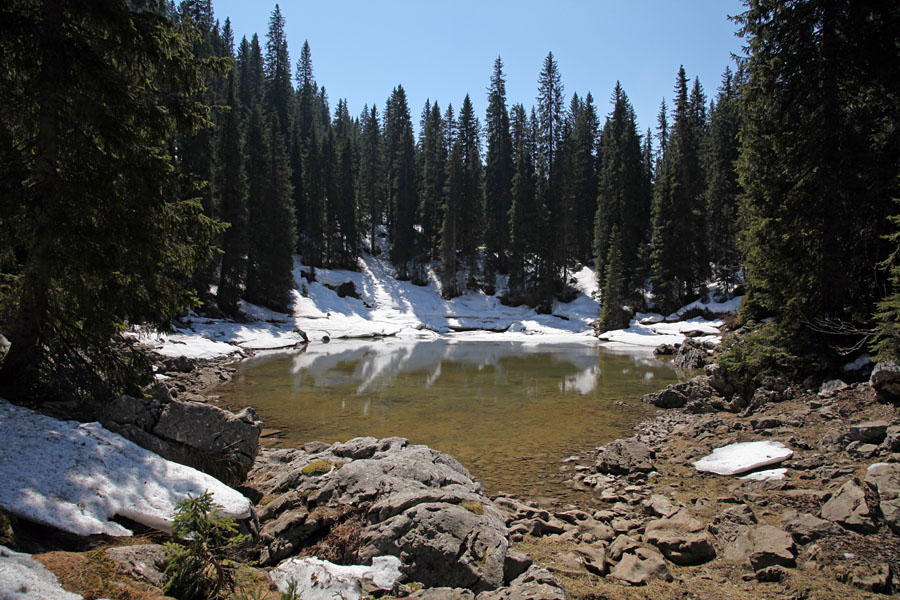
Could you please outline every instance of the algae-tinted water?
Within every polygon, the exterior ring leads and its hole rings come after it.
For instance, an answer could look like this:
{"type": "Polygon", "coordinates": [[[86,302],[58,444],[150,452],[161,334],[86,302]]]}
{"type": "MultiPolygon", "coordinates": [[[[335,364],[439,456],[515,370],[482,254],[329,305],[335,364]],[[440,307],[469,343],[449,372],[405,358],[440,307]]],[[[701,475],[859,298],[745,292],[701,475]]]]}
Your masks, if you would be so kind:
{"type": "Polygon", "coordinates": [[[267,426],[283,430],[278,445],[293,447],[314,440],[331,443],[359,436],[401,436],[451,454],[469,469],[489,493],[504,491],[530,496],[564,496],[560,467],[566,457],[631,433],[633,426],[652,412],[638,402],[639,396],[678,381],[674,369],[648,355],[617,354],[592,345],[534,346],[517,343],[449,342],[359,342],[316,346],[299,353],[267,355],[243,362],[233,380],[217,390],[225,403],[234,406],[253,405],[267,426]]]}

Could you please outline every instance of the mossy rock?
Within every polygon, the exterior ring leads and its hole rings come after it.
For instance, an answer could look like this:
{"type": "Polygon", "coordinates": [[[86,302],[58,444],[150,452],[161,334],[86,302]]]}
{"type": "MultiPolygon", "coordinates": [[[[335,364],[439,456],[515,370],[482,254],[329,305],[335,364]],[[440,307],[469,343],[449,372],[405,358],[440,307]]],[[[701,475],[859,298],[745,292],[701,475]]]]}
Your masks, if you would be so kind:
{"type": "Polygon", "coordinates": [[[0,545],[8,547],[16,547],[16,540],[11,521],[7,515],[4,512],[0,511],[0,545]]]}
{"type": "Polygon", "coordinates": [[[482,502],[476,501],[464,501],[460,503],[461,507],[477,515],[484,515],[484,507],[482,502]]]}
{"type": "Polygon", "coordinates": [[[326,474],[343,466],[342,463],[330,461],[331,460],[320,459],[313,462],[301,469],[301,473],[305,476],[310,477],[320,476],[326,474]]]}

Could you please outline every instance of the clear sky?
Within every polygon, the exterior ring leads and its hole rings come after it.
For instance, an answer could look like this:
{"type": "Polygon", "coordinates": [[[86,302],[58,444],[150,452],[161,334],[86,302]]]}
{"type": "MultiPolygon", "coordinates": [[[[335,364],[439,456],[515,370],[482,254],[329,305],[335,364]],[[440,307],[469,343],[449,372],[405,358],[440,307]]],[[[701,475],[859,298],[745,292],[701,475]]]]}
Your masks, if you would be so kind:
{"type": "MultiPolygon", "coordinates": [[[[532,0],[495,0],[440,2],[429,0],[316,2],[281,0],[280,7],[284,16],[293,72],[304,40],[309,41],[316,81],[327,90],[332,111],[340,98],[347,98],[351,115],[358,116],[365,104],[377,104],[380,112],[395,85],[402,84],[408,97],[415,128],[426,100],[438,101],[443,111],[450,102],[458,112],[465,94],[470,94],[479,119],[484,120],[486,93],[496,56],[502,57],[506,74],[508,105],[521,101],[528,111],[535,102],[538,76],[547,53],[551,50],[558,63],[568,103],[572,92],[593,94],[600,116],[610,112],[609,98],[618,79],[636,110],[640,130],[655,126],[660,102],[664,96],[670,108],[676,72],[682,63],[691,79],[698,75],[708,98],[714,95],[726,65],[735,68],[730,54],[740,52],[742,40],[734,35],[737,26],[726,18],[745,10],[739,0],[561,0],[537,2],[532,0]]],[[[263,45],[274,0],[213,0],[216,19],[230,17],[237,42],[257,32],[263,45]]]]}

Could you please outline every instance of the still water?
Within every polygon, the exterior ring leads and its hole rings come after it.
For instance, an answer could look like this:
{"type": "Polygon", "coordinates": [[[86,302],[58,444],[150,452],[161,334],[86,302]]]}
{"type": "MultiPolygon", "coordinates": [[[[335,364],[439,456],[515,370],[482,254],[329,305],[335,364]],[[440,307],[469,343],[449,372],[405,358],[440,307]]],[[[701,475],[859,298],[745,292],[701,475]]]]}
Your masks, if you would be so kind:
{"type": "Polygon", "coordinates": [[[425,444],[454,456],[483,484],[488,494],[504,491],[534,497],[567,495],[559,470],[566,457],[630,433],[634,425],[653,411],[638,402],[639,397],[679,380],[674,369],[649,354],[620,354],[592,345],[529,345],[511,342],[424,342],[368,341],[310,346],[302,352],[271,354],[244,361],[232,381],[216,390],[228,406],[254,406],[267,427],[282,430],[276,445],[292,447],[314,440],[330,443],[360,436],[402,436],[417,444],[425,444]]]}

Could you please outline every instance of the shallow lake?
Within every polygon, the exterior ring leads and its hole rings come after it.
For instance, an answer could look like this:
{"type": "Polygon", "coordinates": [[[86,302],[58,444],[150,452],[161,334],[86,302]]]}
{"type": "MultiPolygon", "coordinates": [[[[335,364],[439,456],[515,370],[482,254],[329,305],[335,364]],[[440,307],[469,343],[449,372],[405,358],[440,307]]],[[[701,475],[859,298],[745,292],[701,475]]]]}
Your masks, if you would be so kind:
{"type": "Polygon", "coordinates": [[[509,342],[426,342],[368,341],[311,345],[305,351],[258,356],[242,363],[232,381],[216,390],[227,406],[254,406],[267,427],[281,430],[275,445],[293,447],[314,440],[330,443],[360,436],[402,436],[450,454],[468,468],[489,494],[505,491],[531,497],[568,496],[560,470],[565,458],[630,433],[634,425],[654,412],[638,402],[640,396],[679,381],[675,369],[646,352],[638,354],[619,353],[593,345],[532,345],[509,342]]]}

